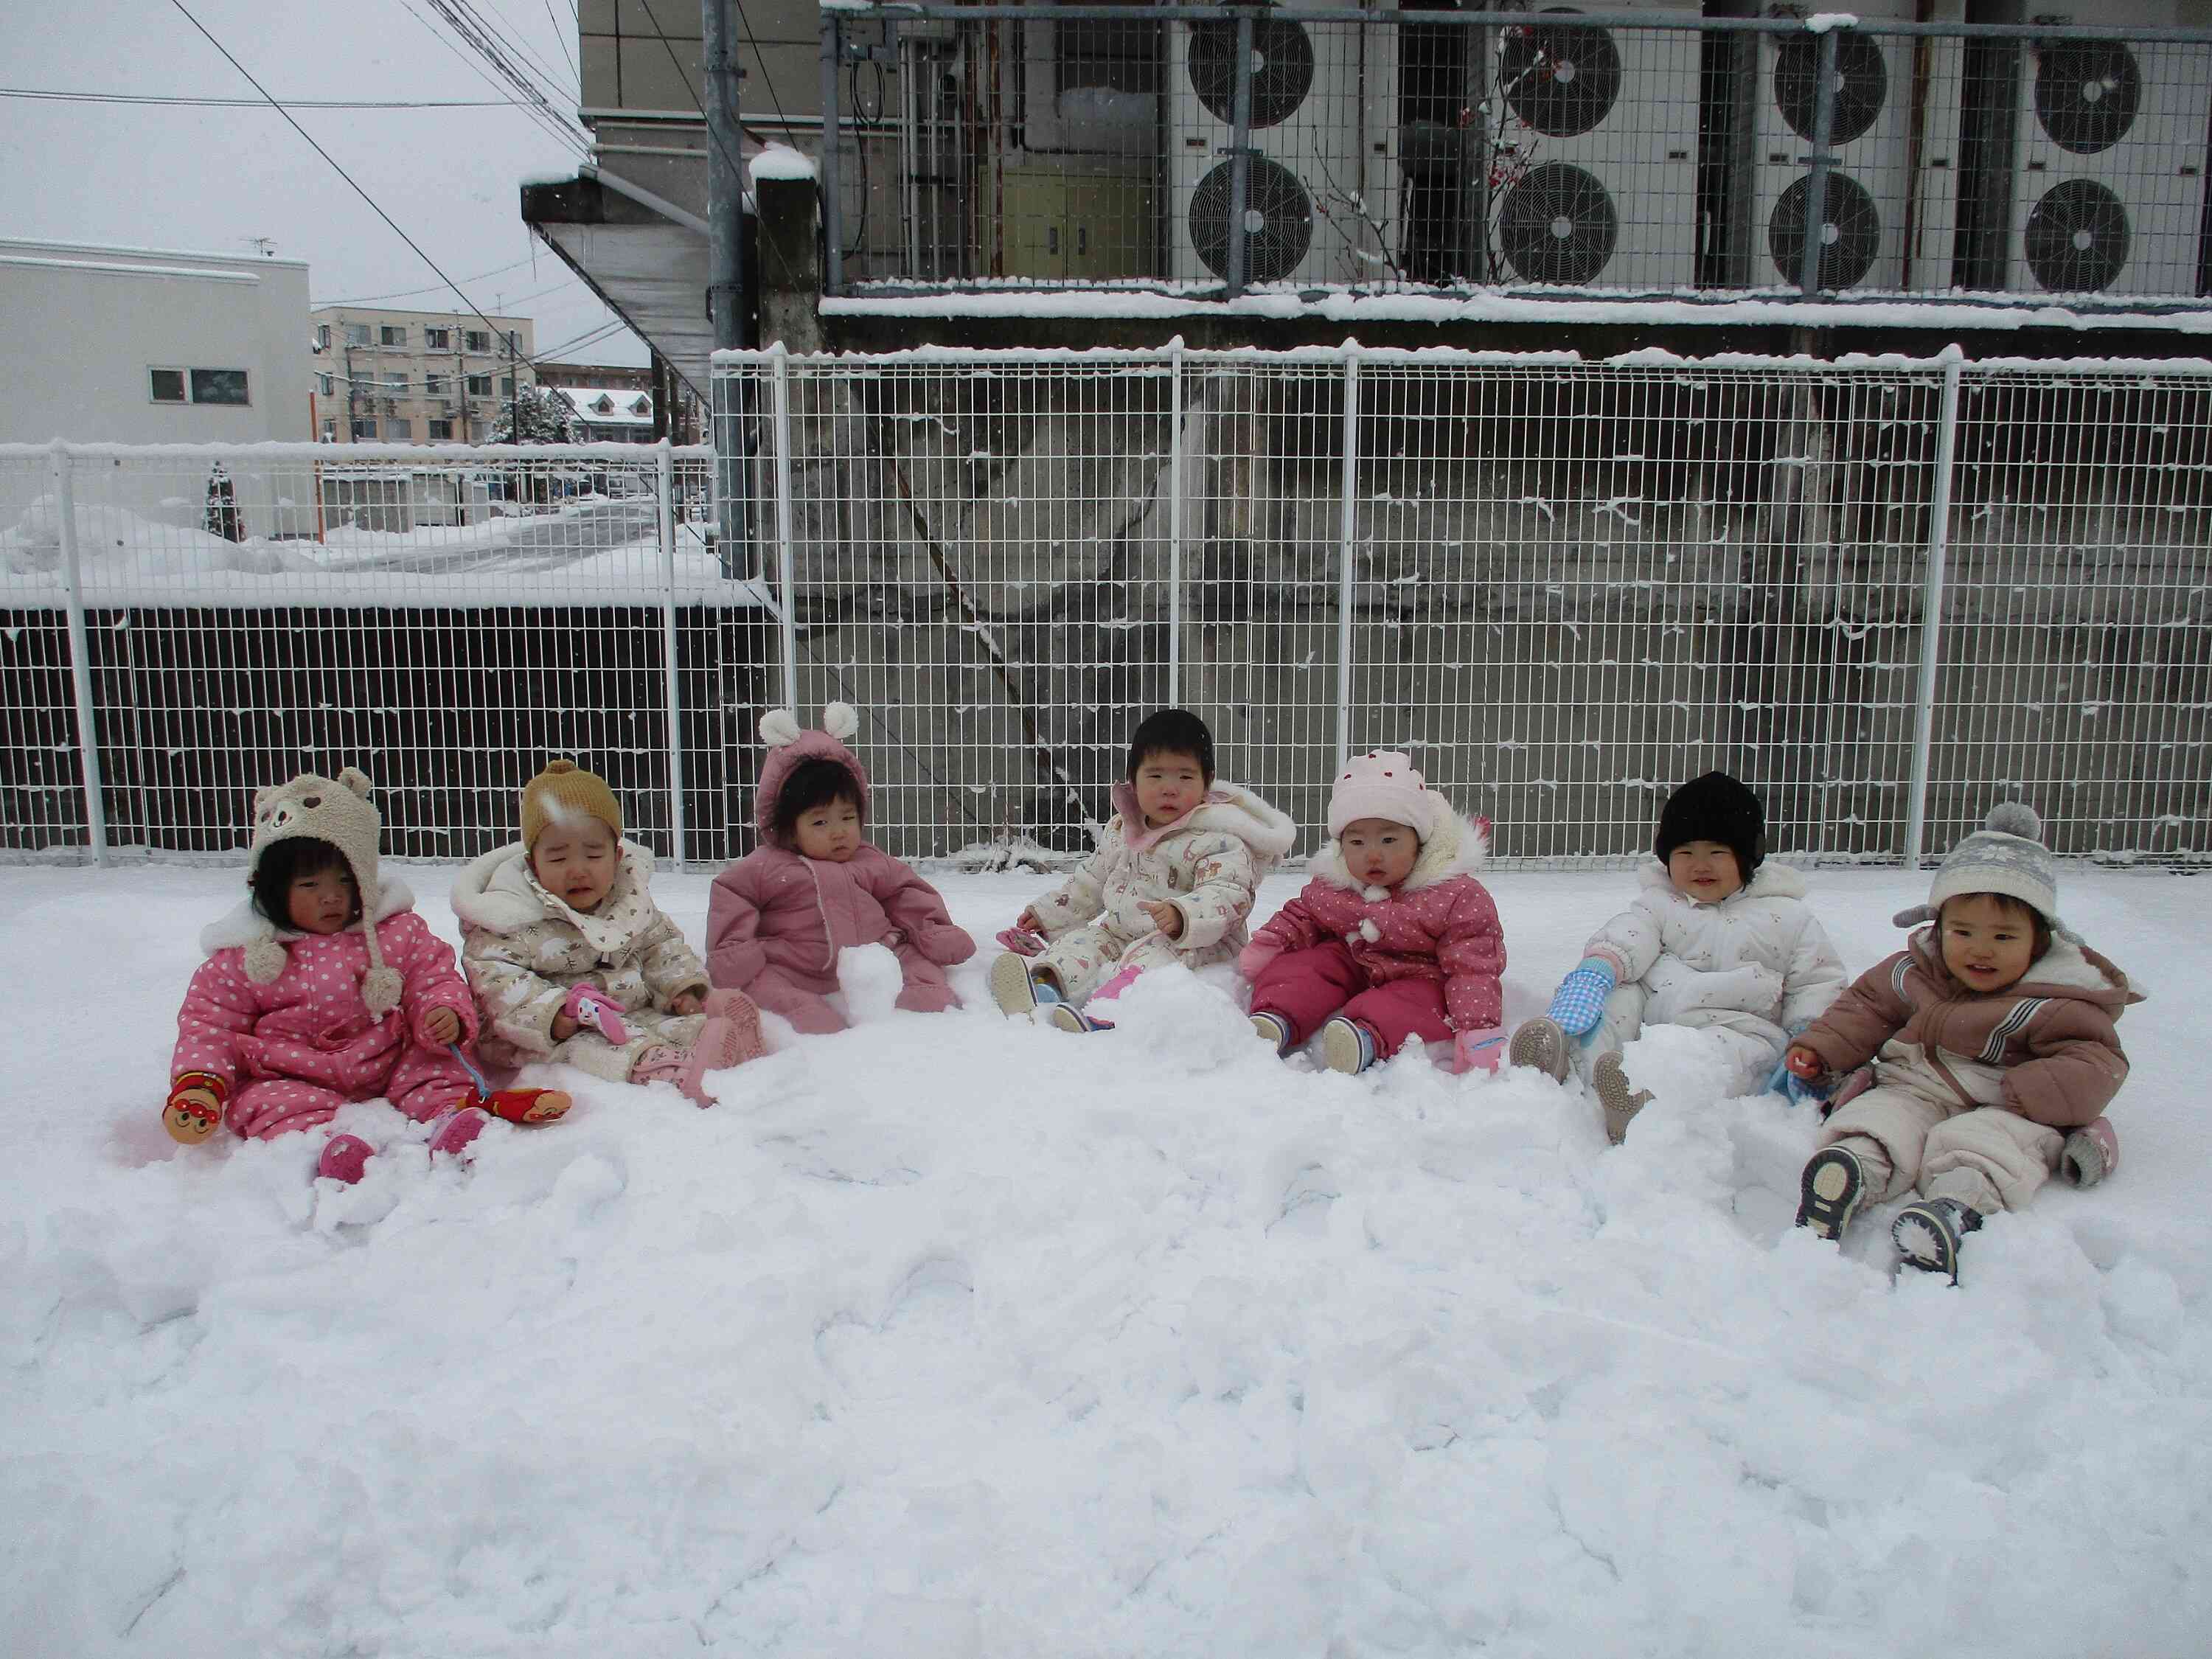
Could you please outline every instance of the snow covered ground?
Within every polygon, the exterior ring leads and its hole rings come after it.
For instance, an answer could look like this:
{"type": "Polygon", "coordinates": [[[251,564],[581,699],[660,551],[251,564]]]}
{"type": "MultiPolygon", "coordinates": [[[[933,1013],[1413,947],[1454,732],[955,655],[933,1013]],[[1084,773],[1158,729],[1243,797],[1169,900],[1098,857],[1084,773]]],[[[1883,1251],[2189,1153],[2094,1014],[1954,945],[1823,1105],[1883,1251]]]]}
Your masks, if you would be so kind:
{"type": "MultiPolygon", "coordinates": [[[[2204,1106],[2202,987],[2212,982],[2212,879],[2065,871],[2068,915],[2152,993],[2124,1024],[2136,1072],[2117,1106],[2124,1167],[2090,1193],[2056,1188],[1970,1240],[1964,1287],[1893,1272],[1879,1215],[1839,1254],[1787,1227],[1814,1121],[1773,1097],[1717,1102],[1663,1035],[1630,1055],[1659,1094],[1622,1150],[1605,1147],[1593,1103],[1526,1075],[1456,1079],[1413,1056],[1356,1080],[1277,1063],[1219,989],[1165,975],[1131,994],[1121,1031],[1085,1039],[1008,1024],[987,1009],[980,958],[956,977],[978,1010],[942,1018],[882,1013],[860,975],[863,1024],[722,1077],[719,1109],[566,1075],[581,1104],[559,1126],[489,1131],[472,1170],[428,1167],[386,1107],[354,1108],[351,1127],[392,1145],[355,1190],[311,1182],[312,1140],[174,1148],[155,1114],[197,929],[235,893],[235,871],[11,868],[0,932],[15,972],[1,1112],[14,1149],[0,1177],[0,1625],[10,1655],[2169,1655],[2204,1652],[2212,1605],[2212,1115],[2204,1106]]],[[[1632,881],[1620,872],[1501,874],[1513,1019],[1532,1012],[1632,881]]],[[[1819,871],[1815,897],[1855,971],[1893,945],[1888,915],[1926,890],[1899,872],[1819,871]]],[[[984,937],[1046,884],[1029,876],[946,878],[956,918],[984,937]]],[[[698,938],[708,878],[664,877],[663,902],[698,938]]],[[[448,938],[445,868],[404,872],[448,938]]]]}

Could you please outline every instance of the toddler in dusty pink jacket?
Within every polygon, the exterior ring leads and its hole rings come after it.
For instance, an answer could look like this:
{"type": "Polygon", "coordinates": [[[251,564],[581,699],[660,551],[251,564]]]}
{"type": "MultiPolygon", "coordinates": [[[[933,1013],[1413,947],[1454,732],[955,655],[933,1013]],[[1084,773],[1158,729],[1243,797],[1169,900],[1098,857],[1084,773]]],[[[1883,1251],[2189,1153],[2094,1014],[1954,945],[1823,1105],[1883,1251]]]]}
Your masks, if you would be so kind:
{"type": "Polygon", "coordinates": [[[1463,821],[1439,793],[1428,787],[1407,753],[1378,750],[1350,761],[1334,785],[1328,816],[1332,844],[1315,859],[1308,886],[1257,932],[1239,958],[1240,970],[1252,981],[1251,1024],[1282,1053],[1319,1033],[1322,1056],[1332,1070],[1357,1073],[1413,1042],[1453,1042],[1459,1067],[1494,1070],[1501,1055],[1504,947],[1495,904],[1474,872],[1487,858],[1487,837],[1482,824],[1463,821]]]}
{"type": "MultiPolygon", "coordinates": [[[[379,874],[380,822],[366,775],[349,767],[336,780],[306,774],[257,795],[246,901],[202,933],[206,959],[193,976],[180,1012],[163,1122],[176,1140],[202,1142],[222,1123],[251,1139],[321,1129],[344,1104],[386,1097],[406,1116],[430,1124],[433,1152],[461,1153],[494,1115],[516,1121],[548,1121],[568,1110],[567,1094],[543,1090],[483,1091],[460,1050],[478,1035],[474,1003],[451,950],[414,912],[408,888],[379,874]]],[[[373,1149],[358,1136],[340,1133],[324,1142],[317,1174],[347,1182],[359,1180],[373,1149]]]]}
{"type": "Polygon", "coordinates": [[[763,719],[761,732],[769,748],[757,791],[756,817],[761,844],[717,877],[708,902],[707,968],[714,986],[747,992],[760,1008],[781,1015],[803,1034],[843,1030],[847,1020],[828,998],[838,990],[838,954],[849,946],[881,944],[894,951],[903,975],[898,1008],[937,1012],[957,1005],[945,970],[974,955],[974,939],[952,922],[939,893],[912,869],[866,842],[868,775],[847,744],[859,731],[859,714],[848,705],[835,702],[824,708],[823,729],[801,732],[791,711],[775,710],[763,719]]]}

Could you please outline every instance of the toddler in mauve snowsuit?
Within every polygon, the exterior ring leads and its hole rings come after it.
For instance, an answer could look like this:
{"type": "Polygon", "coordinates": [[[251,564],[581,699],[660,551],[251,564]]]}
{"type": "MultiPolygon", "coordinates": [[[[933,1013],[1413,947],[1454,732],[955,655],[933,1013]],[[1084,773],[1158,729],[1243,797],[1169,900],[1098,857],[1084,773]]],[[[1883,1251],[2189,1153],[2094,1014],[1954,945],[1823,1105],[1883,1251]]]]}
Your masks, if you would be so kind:
{"type": "Polygon", "coordinates": [[[1062,886],[1030,906],[999,939],[1008,947],[992,964],[994,1000],[1011,1017],[1030,1017],[1047,1004],[1051,1024],[1077,1032],[1106,1028],[1082,1006],[1110,1001],[1147,969],[1178,962],[1194,969],[1235,960],[1248,940],[1247,923],[1260,880],[1295,843],[1296,825],[1249,789],[1215,781],[1211,734],[1197,715],[1168,709],[1146,718],[1132,738],[1124,779],[1111,793],[1115,809],[1097,853],[1062,886]]]}
{"type": "MultiPolygon", "coordinates": [[[[478,1029],[472,1000],[449,947],[412,911],[412,896],[400,881],[379,876],[380,822],[366,775],[349,767],[335,780],[307,774],[257,795],[246,901],[201,934],[207,959],[195,974],[180,1011],[165,1125],[180,1142],[204,1140],[222,1121],[240,1136],[260,1139],[325,1126],[342,1105],[386,1097],[406,1116],[433,1124],[433,1151],[459,1153],[484,1126],[486,1109],[516,1121],[545,1121],[568,1109],[568,1097],[551,1091],[511,1091],[484,1097],[452,1044],[472,1042],[478,1029]]],[[[325,1141],[317,1173],[349,1182],[359,1179],[372,1149],[358,1137],[340,1133],[325,1141]]]]}
{"type": "Polygon", "coordinates": [[[764,1053],[757,1008],[741,994],[711,995],[708,975],[672,920],[656,907],[648,887],[654,864],[649,850],[623,839],[620,805],[603,779],[557,758],[524,787],[520,801],[521,841],[473,860],[454,884],[451,900],[464,932],[463,961],[487,1022],[485,1058],[505,1068],[532,1060],[565,1062],[611,1082],[669,1082],[702,1107],[714,1103],[702,1082],[708,1073],[735,1066],[764,1053]]]}
{"type": "Polygon", "coordinates": [[[715,878],[709,902],[707,964],[714,985],[744,989],[764,1009],[781,1014],[803,1034],[842,1030],[848,1022],[827,998],[838,990],[838,955],[846,947],[881,944],[894,951],[903,975],[897,1008],[939,1012],[957,1005],[945,970],[974,955],[975,941],[951,921],[939,894],[912,869],[865,841],[869,787],[866,772],[847,743],[859,732],[859,714],[849,705],[834,702],[823,709],[823,729],[802,731],[791,711],[773,711],[762,720],[762,735],[770,746],[757,789],[756,819],[762,843],[715,878]]]}
{"type": "Polygon", "coordinates": [[[1926,904],[1897,915],[1899,926],[1921,926],[1902,950],[1864,974],[1791,1045],[1784,1064],[1801,1079],[1849,1073],[1820,1135],[1824,1147],[1804,1167],[1797,1223],[1827,1238],[1839,1237],[1862,1200],[1878,1202],[1917,1188],[1922,1196],[1893,1218],[1893,1240],[1909,1263],[1957,1279],[1960,1242],[1992,1209],[2019,1209],[2057,1168],[2075,1185],[2094,1184],[2117,1159],[2117,1142],[2103,1114],[2130,1071],[2115,1029],[2124,1008],[2142,1000],[2123,972],[2063,927],[2057,913],[2054,869],[2034,811],[2019,803],[2001,805],[1943,861],[1926,904]]]}
{"type": "Polygon", "coordinates": [[[1328,817],[1332,844],[1315,859],[1308,886],[1257,932],[1238,961],[1251,983],[1254,1029],[1284,1052],[1319,1033],[1323,1057],[1332,1069],[1355,1073],[1413,1042],[1453,1042],[1459,1066],[1494,1069],[1500,1055],[1504,948],[1495,903],[1473,872],[1486,860],[1488,837],[1482,824],[1462,821],[1441,794],[1429,787],[1405,752],[1372,752],[1351,762],[1334,786],[1328,817]]]}

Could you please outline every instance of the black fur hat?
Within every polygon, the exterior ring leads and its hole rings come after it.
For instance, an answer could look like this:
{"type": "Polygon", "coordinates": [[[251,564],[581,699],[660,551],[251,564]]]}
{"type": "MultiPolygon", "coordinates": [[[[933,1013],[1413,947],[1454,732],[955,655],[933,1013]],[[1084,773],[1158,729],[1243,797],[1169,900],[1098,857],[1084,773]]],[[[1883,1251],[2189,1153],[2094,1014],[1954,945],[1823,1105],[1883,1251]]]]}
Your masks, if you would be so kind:
{"type": "Polygon", "coordinates": [[[1764,814],[1759,800],[1745,785],[1723,772],[1713,771],[1680,785],[1669,797],[1662,811],[1653,850],[1663,862],[1677,847],[1693,841],[1713,841],[1729,847],[1735,854],[1741,879],[1747,883],[1764,859],[1764,814]]]}

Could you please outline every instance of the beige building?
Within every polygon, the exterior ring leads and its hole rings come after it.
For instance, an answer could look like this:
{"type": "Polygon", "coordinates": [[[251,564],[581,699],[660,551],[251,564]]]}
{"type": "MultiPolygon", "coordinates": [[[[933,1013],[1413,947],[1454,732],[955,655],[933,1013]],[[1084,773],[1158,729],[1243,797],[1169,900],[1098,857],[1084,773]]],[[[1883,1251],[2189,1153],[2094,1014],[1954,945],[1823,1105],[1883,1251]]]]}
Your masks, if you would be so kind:
{"type": "Polygon", "coordinates": [[[510,398],[534,386],[534,324],[527,318],[326,306],[310,313],[316,437],[330,442],[482,442],[489,440],[510,398]]]}

